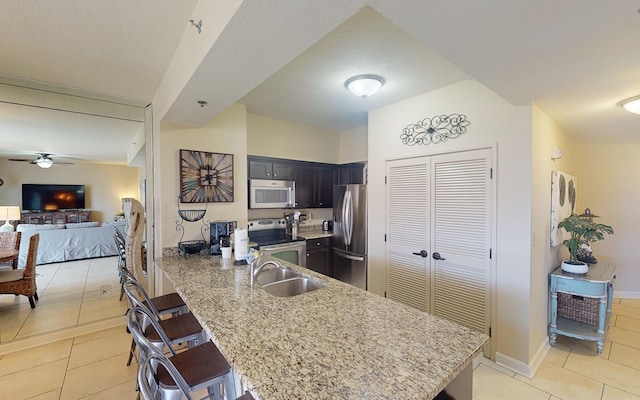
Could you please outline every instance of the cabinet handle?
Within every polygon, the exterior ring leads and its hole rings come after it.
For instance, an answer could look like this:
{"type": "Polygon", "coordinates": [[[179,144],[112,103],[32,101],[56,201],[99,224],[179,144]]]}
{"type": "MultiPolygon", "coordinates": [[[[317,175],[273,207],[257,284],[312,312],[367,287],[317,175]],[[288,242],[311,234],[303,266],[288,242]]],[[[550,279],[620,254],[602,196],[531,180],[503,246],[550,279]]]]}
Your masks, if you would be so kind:
{"type": "Polygon", "coordinates": [[[320,242],[316,242],[316,246],[320,246],[322,244],[320,242]]]}
{"type": "Polygon", "coordinates": [[[309,253],[307,253],[306,256],[309,257],[309,253]]]}

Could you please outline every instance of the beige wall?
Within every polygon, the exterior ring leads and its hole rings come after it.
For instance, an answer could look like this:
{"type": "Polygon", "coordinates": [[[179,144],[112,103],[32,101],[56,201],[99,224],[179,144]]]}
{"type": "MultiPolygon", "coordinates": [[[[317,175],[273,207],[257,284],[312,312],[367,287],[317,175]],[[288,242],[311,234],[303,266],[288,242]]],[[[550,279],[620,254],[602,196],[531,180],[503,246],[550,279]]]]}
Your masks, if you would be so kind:
{"type": "Polygon", "coordinates": [[[339,163],[339,157],[340,135],[336,132],[311,127],[248,113],[247,120],[247,132],[248,136],[247,151],[249,155],[263,156],[297,160],[332,163],[339,163]]]}
{"type": "Polygon", "coordinates": [[[537,365],[541,362],[548,346],[547,330],[548,318],[548,274],[560,265],[561,260],[568,256],[566,249],[563,245],[553,247],[550,245],[551,185],[551,171],[558,170],[569,174],[578,178],[578,187],[577,206],[579,211],[583,197],[582,191],[588,183],[582,179],[581,160],[581,151],[579,143],[563,131],[561,127],[534,104],[532,108],[532,163],[531,184],[532,188],[531,213],[531,258],[530,289],[532,301],[530,303],[530,331],[529,352],[533,355],[531,364],[537,365]],[[563,150],[563,158],[551,160],[551,153],[554,146],[563,150]]]}
{"type": "Polygon", "coordinates": [[[362,126],[346,131],[340,132],[339,139],[339,163],[342,164],[366,161],[368,158],[368,126],[362,126]]]}
{"type": "MultiPolygon", "coordinates": [[[[252,155],[297,160],[332,163],[339,163],[340,155],[341,134],[335,132],[252,114],[247,114],[247,154],[252,155]]],[[[281,210],[248,210],[248,219],[269,218],[280,218],[291,211],[281,210]]],[[[298,210],[302,212],[312,213],[313,219],[332,219],[332,209],[328,209],[318,209],[298,210]]]]}
{"type": "MultiPolygon", "coordinates": [[[[234,158],[234,201],[227,203],[180,203],[180,209],[204,209],[206,204],[206,214],[201,222],[184,222],[185,232],[183,240],[195,240],[202,239],[201,233],[202,221],[235,220],[239,226],[247,226],[247,161],[246,107],[235,104],[202,128],[190,128],[164,124],[161,128],[161,150],[159,159],[160,169],[160,178],[156,183],[162,195],[155,202],[160,205],[156,214],[156,222],[162,225],[161,235],[155,239],[163,247],[177,247],[181,233],[176,230],[176,223],[179,219],[177,212],[179,189],[179,150],[181,149],[233,154],[234,158]]],[[[205,234],[205,240],[209,240],[208,230],[205,234]]]]}
{"type": "Polygon", "coordinates": [[[115,213],[121,209],[121,197],[130,197],[140,199],[139,182],[139,169],[133,167],[97,164],[77,163],[73,165],[65,166],[55,165],[49,169],[43,169],[27,163],[12,162],[0,157],[0,176],[5,182],[0,189],[0,204],[21,205],[21,187],[22,183],[53,184],[86,184],[86,208],[92,210],[92,220],[102,222],[112,220],[115,213]]]}
{"type": "Polygon", "coordinates": [[[531,358],[529,349],[530,301],[530,261],[531,203],[531,108],[523,106],[517,107],[511,105],[475,81],[466,81],[391,105],[369,113],[368,161],[369,169],[369,237],[369,283],[371,292],[382,294],[384,290],[384,274],[385,192],[384,177],[387,160],[479,148],[492,148],[496,157],[493,161],[496,168],[494,176],[496,221],[494,236],[494,253],[495,273],[493,277],[497,296],[493,302],[495,316],[493,330],[496,347],[496,358],[513,368],[526,372],[531,358]],[[460,113],[466,115],[471,123],[466,134],[443,143],[420,146],[406,146],[401,143],[400,136],[403,127],[434,115],[460,113]]]}
{"type": "Polygon", "coordinates": [[[599,215],[598,222],[610,225],[614,228],[614,235],[593,244],[593,255],[601,262],[613,262],[618,266],[614,288],[615,296],[640,298],[640,255],[637,251],[640,234],[640,209],[639,205],[640,193],[640,157],[640,143],[607,144],[597,143],[589,143],[581,146],[577,156],[582,164],[582,173],[578,181],[578,197],[580,206],[579,210],[589,207],[595,215],[599,215]]]}

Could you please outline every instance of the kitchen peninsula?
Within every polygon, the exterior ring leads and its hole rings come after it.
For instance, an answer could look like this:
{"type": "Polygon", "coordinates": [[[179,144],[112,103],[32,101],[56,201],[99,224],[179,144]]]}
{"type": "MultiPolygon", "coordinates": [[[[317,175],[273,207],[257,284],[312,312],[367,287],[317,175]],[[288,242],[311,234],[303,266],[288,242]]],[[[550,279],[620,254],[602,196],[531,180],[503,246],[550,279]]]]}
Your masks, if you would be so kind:
{"type": "Polygon", "coordinates": [[[471,399],[472,360],[489,338],[485,335],[284,261],[283,266],[324,282],[326,287],[294,297],[275,297],[256,285],[249,285],[248,266],[234,266],[232,260],[224,260],[218,256],[166,256],[156,260],[156,264],[179,293],[254,396],[263,399],[432,399],[446,387],[458,399],[471,399]]]}

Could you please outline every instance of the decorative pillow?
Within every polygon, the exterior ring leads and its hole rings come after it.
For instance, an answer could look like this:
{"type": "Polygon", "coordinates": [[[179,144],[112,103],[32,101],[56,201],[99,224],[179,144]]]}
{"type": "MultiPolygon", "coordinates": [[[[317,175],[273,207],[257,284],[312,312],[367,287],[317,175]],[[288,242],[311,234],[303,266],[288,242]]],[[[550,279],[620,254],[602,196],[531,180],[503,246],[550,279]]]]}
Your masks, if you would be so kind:
{"type": "Polygon", "coordinates": [[[22,232],[42,231],[45,230],[54,230],[65,229],[65,224],[19,224],[16,229],[17,231],[22,232]]]}
{"type": "Polygon", "coordinates": [[[69,229],[84,228],[91,227],[95,227],[99,226],[99,222],[97,221],[93,221],[91,222],[71,223],[66,224],[66,228],[69,229]]]}

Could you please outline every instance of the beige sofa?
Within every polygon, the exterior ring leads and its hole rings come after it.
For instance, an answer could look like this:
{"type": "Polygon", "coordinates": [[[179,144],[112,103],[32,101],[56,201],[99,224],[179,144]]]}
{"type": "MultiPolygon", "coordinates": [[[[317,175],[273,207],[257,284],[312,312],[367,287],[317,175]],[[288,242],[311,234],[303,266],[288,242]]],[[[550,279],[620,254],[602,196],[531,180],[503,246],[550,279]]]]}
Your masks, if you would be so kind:
{"type": "Polygon", "coordinates": [[[40,239],[36,261],[37,265],[44,264],[97,257],[116,256],[118,252],[114,240],[114,226],[125,234],[125,221],[118,221],[101,224],[97,222],[89,222],[62,224],[36,225],[32,224],[19,224],[16,230],[22,233],[19,260],[20,267],[25,264],[27,254],[29,239],[34,233],[40,233],[40,239]]]}

